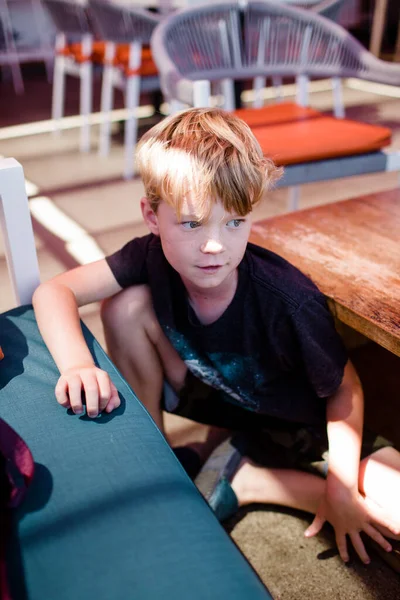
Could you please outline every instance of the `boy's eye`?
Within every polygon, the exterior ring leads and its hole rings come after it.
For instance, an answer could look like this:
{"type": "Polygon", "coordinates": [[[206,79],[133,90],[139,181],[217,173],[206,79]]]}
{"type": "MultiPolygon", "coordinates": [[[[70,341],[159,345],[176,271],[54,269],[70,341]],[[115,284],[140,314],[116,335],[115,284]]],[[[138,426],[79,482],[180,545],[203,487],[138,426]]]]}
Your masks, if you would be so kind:
{"type": "Polygon", "coordinates": [[[182,226],[187,229],[194,229],[200,226],[202,224],[198,221],[187,221],[181,223],[182,226]]]}
{"type": "Polygon", "coordinates": [[[246,220],[242,219],[233,219],[227,222],[227,226],[233,228],[237,228],[246,220]]]}

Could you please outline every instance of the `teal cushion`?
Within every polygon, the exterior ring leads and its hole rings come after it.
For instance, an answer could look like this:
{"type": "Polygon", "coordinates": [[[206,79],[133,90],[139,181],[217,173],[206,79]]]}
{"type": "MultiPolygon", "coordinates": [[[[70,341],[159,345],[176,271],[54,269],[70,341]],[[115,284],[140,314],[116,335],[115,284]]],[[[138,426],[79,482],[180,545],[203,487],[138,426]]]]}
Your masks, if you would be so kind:
{"type": "Polygon", "coordinates": [[[109,373],[120,394],[122,406],[114,412],[92,420],[85,416],[77,417],[57,404],[54,394],[58,371],[39,334],[31,307],[20,307],[0,316],[1,343],[6,357],[0,364],[0,415],[25,439],[33,454],[36,465],[34,481],[24,502],[16,514],[16,530],[9,554],[12,589],[17,600],[27,597],[31,600],[128,600],[166,600],[218,598],[233,600],[271,598],[250,566],[224,531],[178,462],[161,434],[142,405],[85,326],[84,335],[97,364],[109,373]]]}

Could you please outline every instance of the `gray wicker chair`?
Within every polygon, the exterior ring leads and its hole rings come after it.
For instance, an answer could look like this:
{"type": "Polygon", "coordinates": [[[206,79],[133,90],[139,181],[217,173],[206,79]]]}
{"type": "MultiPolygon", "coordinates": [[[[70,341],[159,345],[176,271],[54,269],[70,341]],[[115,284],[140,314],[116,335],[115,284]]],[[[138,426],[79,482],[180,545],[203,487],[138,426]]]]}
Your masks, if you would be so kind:
{"type": "Polygon", "coordinates": [[[89,0],[88,9],[99,38],[107,41],[102,84],[101,101],[102,122],[100,132],[99,155],[104,156],[109,154],[112,99],[114,87],[124,90],[126,114],[125,121],[125,159],[124,176],[128,179],[134,175],[134,151],[137,139],[137,116],[136,112],[139,105],[141,91],[153,91],[161,89],[156,69],[147,73],[145,67],[154,64],[150,58],[142,63],[143,51],[143,46],[149,46],[152,33],[160,21],[161,17],[147,10],[136,7],[122,5],[104,0],[89,0]],[[116,50],[119,45],[129,45],[129,49],[126,53],[125,64],[121,63],[116,50]]]}
{"type": "Polygon", "coordinates": [[[111,115],[113,88],[117,87],[125,91],[126,116],[125,139],[125,157],[124,176],[129,179],[133,174],[133,156],[137,133],[137,121],[136,110],[139,104],[140,91],[159,90],[159,80],[154,64],[150,60],[146,61],[146,65],[142,65],[142,45],[149,45],[151,34],[161,18],[146,10],[123,6],[103,0],[93,0],[89,3],[82,3],[75,0],[42,0],[57,30],[55,70],[53,89],[52,116],[55,133],[60,131],[63,112],[65,81],[66,74],[80,77],[80,113],[82,120],[80,143],[80,150],[86,152],[90,150],[90,116],[92,109],[93,65],[103,70],[101,101],[102,120],[100,130],[99,155],[106,156],[109,152],[111,128],[111,115]],[[153,69],[150,75],[141,77],[143,67],[148,67],[152,63],[153,69]],[[119,48],[122,43],[128,51],[122,52],[125,48],[119,48]]]}
{"type": "Polygon", "coordinates": [[[80,78],[80,114],[82,121],[80,132],[80,150],[87,153],[90,149],[90,124],[89,117],[92,110],[92,90],[93,68],[92,60],[94,32],[85,6],[72,0],[40,0],[47,11],[57,32],[56,36],[54,76],[52,94],[52,110],[53,132],[58,135],[61,130],[61,122],[64,112],[65,86],[66,74],[80,78]]]}
{"type": "MultiPolygon", "coordinates": [[[[400,66],[376,59],[342,27],[308,10],[302,10],[268,0],[249,3],[242,7],[238,3],[226,2],[181,10],[165,19],[155,30],[152,40],[153,55],[158,65],[164,96],[171,102],[174,110],[183,105],[204,106],[210,104],[210,82],[225,80],[228,84],[234,80],[246,80],[260,76],[305,77],[354,77],[381,83],[400,84],[400,66]]],[[[318,181],[366,173],[400,169],[400,152],[388,153],[381,149],[390,142],[390,130],[332,118],[334,123],[323,120],[321,113],[304,111],[293,120],[293,127],[303,121],[304,138],[298,137],[299,150],[320,122],[322,128],[328,124],[337,134],[339,125],[347,136],[350,130],[356,142],[359,136],[366,135],[371,143],[342,149],[336,156],[335,149],[328,148],[330,141],[322,136],[320,154],[311,158],[307,156],[287,166],[281,185],[294,186],[307,182],[318,181]],[[310,129],[304,128],[304,118],[309,124],[310,129]],[[315,120],[318,114],[321,120],[315,120]]],[[[249,118],[255,134],[260,138],[269,120],[268,113],[281,105],[253,110],[253,115],[239,111],[244,118],[249,118]]],[[[291,207],[296,208],[298,200],[298,188],[292,191],[291,207]]],[[[297,103],[303,106],[308,102],[301,96],[297,103]]],[[[288,145],[294,144],[289,138],[288,145]]],[[[277,161],[286,166],[285,161],[277,161]]]]}
{"type": "MultiPolygon", "coordinates": [[[[307,9],[311,11],[335,22],[339,22],[343,8],[347,0],[278,0],[282,3],[299,8],[307,9]]],[[[333,95],[333,111],[336,117],[344,118],[345,114],[343,99],[341,80],[336,77],[331,79],[333,95]]],[[[255,77],[253,86],[254,94],[254,100],[253,104],[254,108],[263,106],[263,91],[266,85],[266,77],[255,77]]],[[[273,76],[272,81],[275,91],[275,96],[277,101],[282,101],[282,78],[277,76],[273,76]]],[[[306,99],[308,92],[308,79],[304,75],[298,82],[300,88],[300,92],[306,99]]]]}

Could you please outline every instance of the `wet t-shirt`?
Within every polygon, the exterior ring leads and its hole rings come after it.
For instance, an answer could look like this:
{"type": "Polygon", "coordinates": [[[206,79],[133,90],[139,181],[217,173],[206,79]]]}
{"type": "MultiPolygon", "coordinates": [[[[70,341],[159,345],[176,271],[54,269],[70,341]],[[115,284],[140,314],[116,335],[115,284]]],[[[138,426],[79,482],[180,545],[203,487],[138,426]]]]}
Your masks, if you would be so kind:
{"type": "Polygon", "coordinates": [[[322,423],[325,419],[326,399],[337,390],[342,380],[347,357],[343,344],[335,329],[333,320],[323,295],[310,280],[286,260],[272,252],[250,243],[238,268],[238,285],[234,298],[220,318],[209,325],[202,325],[188,302],[186,290],[179,275],[166,260],[158,237],[151,234],[133,240],[106,259],[121,288],[146,283],[151,291],[155,313],[164,332],[191,372],[207,384],[219,390],[224,400],[262,414],[300,423],[322,423]]]}

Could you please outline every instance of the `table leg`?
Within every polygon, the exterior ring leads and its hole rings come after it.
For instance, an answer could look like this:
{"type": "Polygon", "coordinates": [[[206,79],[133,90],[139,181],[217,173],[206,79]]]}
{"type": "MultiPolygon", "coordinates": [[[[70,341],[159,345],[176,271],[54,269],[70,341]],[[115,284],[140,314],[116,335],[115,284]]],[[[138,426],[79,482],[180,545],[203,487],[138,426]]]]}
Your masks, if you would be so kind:
{"type": "Polygon", "coordinates": [[[400,18],[399,20],[398,27],[398,31],[396,44],[394,57],[394,61],[396,62],[400,62],[400,18]]]}
{"type": "Polygon", "coordinates": [[[371,53],[378,57],[379,57],[381,49],[383,35],[386,17],[387,5],[387,0],[376,0],[374,13],[373,17],[371,37],[370,44],[370,49],[371,53]]]}

